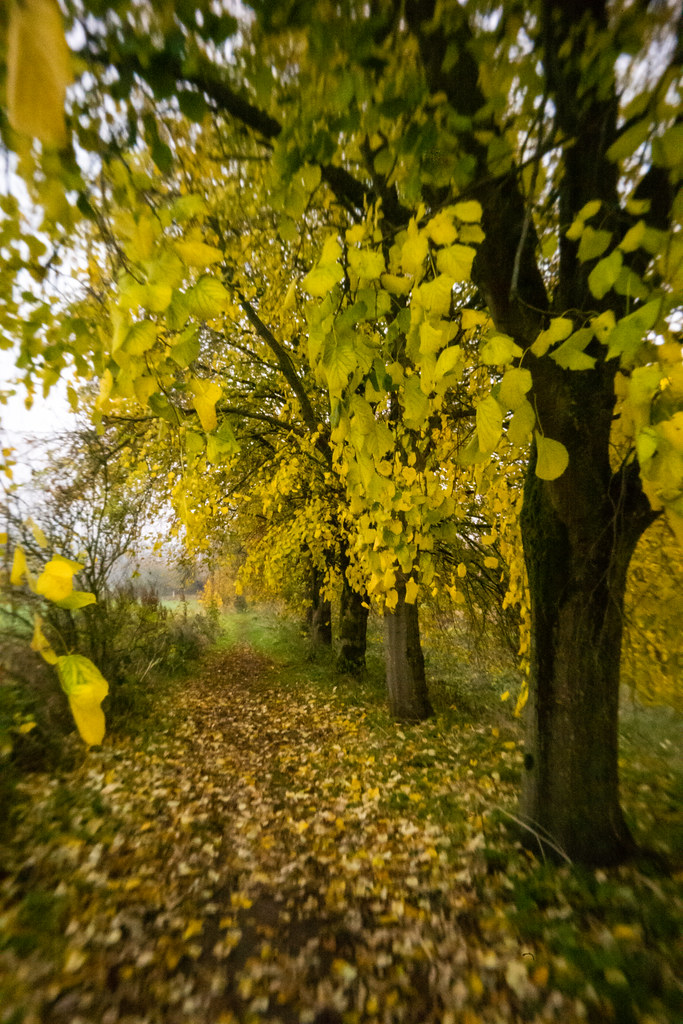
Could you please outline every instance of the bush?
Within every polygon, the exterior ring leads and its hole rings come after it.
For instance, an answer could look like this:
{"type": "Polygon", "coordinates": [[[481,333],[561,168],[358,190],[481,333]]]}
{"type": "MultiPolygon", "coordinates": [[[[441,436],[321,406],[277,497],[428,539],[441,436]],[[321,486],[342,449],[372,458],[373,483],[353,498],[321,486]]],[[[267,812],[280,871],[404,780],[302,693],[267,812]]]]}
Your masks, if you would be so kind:
{"type": "MultiPolygon", "coordinates": [[[[61,654],[66,637],[70,648],[91,658],[109,682],[110,692],[103,705],[109,732],[132,732],[144,729],[152,718],[154,706],[165,684],[190,672],[217,636],[219,625],[214,616],[188,613],[186,606],[174,614],[160,602],[157,592],[147,589],[137,594],[129,586],[75,615],[55,607],[45,614],[45,632],[61,654]]],[[[16,796],[16,784],[25,772],[51,772],[72,766],[82,754],[82,743],[77,739],[74,722],[54,669],[29,647],[31,632],[30,617],[20,611],[3,611],[3,632],[0,644],[0,822],[9,823],[16,796]]]]}

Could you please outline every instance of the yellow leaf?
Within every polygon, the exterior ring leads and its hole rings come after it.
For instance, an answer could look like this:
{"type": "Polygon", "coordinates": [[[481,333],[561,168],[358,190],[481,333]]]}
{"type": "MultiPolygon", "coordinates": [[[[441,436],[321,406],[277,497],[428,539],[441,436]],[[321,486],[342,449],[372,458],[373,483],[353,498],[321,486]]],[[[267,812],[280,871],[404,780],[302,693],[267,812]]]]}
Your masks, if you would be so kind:
{"type": "Polygon", "coordinates": [[[392,295],[408,295],[414,283],[411,278],[390,274],[382,274],[380,280],[383,288],[392,295]]]}
{"type": "Polygon", "coordinates": [[[547,329],[540,332],[537,338],[531,346],[532,353],[539,358],[545,354],[552,345],[567,338],[572,332],[574,328],[573,321],[567,318],[554,318],[547,329]]]}
{"type": "Polygon", "coordinates": [[[480,203],[476,200],[458,202],[453,209],[455,215],[461,222],[472,223],[481,221],[483,211],[480,203]]]}
{"type": "Polygon", "coordinates": [[[459,244],[455,244],[440,250],[437,254],[437,267],[439,271],[447,276],[454,282],[465,282],[470,280],[472,264],[477,251],[472,247],[459,244]]]}
{"type": "Polygon", "coordinates": [[[42,549],[46,548],[48,543],[44,533],[40,527],[31,519],[27,520],[27,524],[31,529],[31,531],[36,542],[42,549]]]}
{"type": "Polygon", "coordinates": [[[510,692],[511,691],[507,690],[503,693],[502,693],[500,698],[503,702],[508,700],[510,697],[510,692]]]}
{"type": "Polygon", "coordinates": [[[419,586],[415,580],[411,578],[407,581],[406,587],[405,600],[407,604],[414,604],[417,599],[417,597],[419,590],[419,586]]]}
{"type": "Polygon", "coordinates": [[[21,724],[18,729],[19,733],[24,735],[30,733],[36,726],[36,721],[28,721],[21,724]]]}
{"type": "Polygon", "coordinates": [[[72,79],[69,50],[66,42],[60,9],[56,0],[16,0],[10,6],[7,40],[7,104],[9,121],[16,131],[39,139],[47,145],[63,146],[67,138],[64,111],[65,92],[72,79]]]}
{"type": "Polygon", "coordinates": [[[42,619],[38,614],[34,614],[34,632],[30,648],[40,654],[47,663],[51,664],[56,664],[57,660],[57,656],[47,639],[42,632],[42,619]]]}
{"type": "Polygon", "coordinates": [[[528,400],[524,400],[520,406],[516,409],[508,425],[507,435],[512,444],[520,447],[525,444],[529,439],[536,422],[536,415],[533,407],[528,400]]]}
{"type": "Polygon", "coordinates": [[[532,387],[532,377],[530,371],[525,368],[511,368],[506,371],[500,385],[498,400],[503,407],[516,411],[525,401],[525,396],[532,387]]]}
{"type": "Polygon", "coordinates": [[[219,317],[221,313],[226,312],[230,307],[230,295],[221,281],[208,275],[204,275],[197,282],[186,294],[186,300],[190,313],[201,320],[210,320],[219,317]]]}
{"type": "Polygon", "coordinates": [[[296,303],[296,281],[292,280],[289,285],[284,299],[280,307],[283,312],[295,307],[296,303]]]}
{"type": "Polygon", "coordinates": [[[201,267],[208,266],[223,259],[223,254],[221,250],[215,247],[200,241],[180,241],[175,243],[174,247],[183,262],[188,266],[201,267]]]}
{"type": "Polygon", "coordinates": [[[36,583],[36,593],[55,603],[65,599],[71,594],[73,587],[73,575],[83,567],[78,563],[56,555],[45,566],[36,583]]]}
{"type": "Polygon", "coordinates": [[[532,980],[534,984],[540,988],[544,988],[547,984],[549,977],[549,969],[547,965],[541,965],[535,969],[532,975],[532,980]]]}
{"type": "Polygon", "coordinates": [[[629,941],[640,941],[642,938],[642,930],[638,924],[634,925],[620,923],[613,926],[612,933],[616,940],[629,941]]]}
{"type": "Polygon", "coordinates": [[[409,234],[401,249],[401,264],[404,272],[413,276],[418,276],[421,270],[428,253],[428,240],[426,235],[409,230],[409,234]]]}
{"type": "Polygon", "coordinates": [[[108,684],[94,664],[86,657],[79,655],[60,656],[55,663],[61,686],[67,695],[73,716],[82,739],[89,745],[101,743],[105,732],[105,720],[100,704],[109,692],[108,684]]]}
{"type": "Polygon", "coordinates": [[[461,319],[461,326],[463,331],[471,330],[479,326],[484,326],[490,323],[489,317],[486,313],[476,310],[466,308],[462,310],[461,319]]]}
{"type": "Polygon", "coordinates": [[[13,562],[10,577],[10,583],[13,585],[20,585],[23,577],[25,576],[30,584],[30,576],[24,551],[18,547],[14,551],[13,562]]]}
{"type": "Polygon", "coordinates": [[[464,578],[467,574],[467,566],[461,562],[457,568],[457,574],[460,579],[464,578]]]}
{"type": "Polygon", "coordinates": [[[495,448],[502,433],[503,419],[503,411],[494,397],[490,395],[479,403],[476,409],[476,424],[480,450],[484,452],[492,452],[495,448]]]}
{"type": "Polygon", "coordinates": [[[208,434],[217,427],[217,418],[215,406],[222,393],[220,386],[212,381],[195,378],[189,382],[190,390],[194,397],[193,402],[203,428],[208,434]]]}
{"type": "Polygon", "coordinates": [[[63,972],[69,974],[77,973],[86,961],[86,954],[80,949],[71,948],[66,951],[63,970],[63,972]]]}
{"type": "Polygon", "coordinates": [[[443,210],[430,220],[426,227],[427,235],[438,245],[449,245],[456,241],[457,235],[457,230],[453,223],[453,211],[443,210]]]}
{"type": "Polygon", "coordinates": [[[232,907],[242,909],[249,909],[253,905],[253,901],[243,893],[237,892],[233,892],[230,897],[231,905],[232,907]]]}
{"type": "Polygon", "coordinates": [[[70,610],[77,610],[95,603],[97,599],[93,593],[82,591],[73,591],[61,600],[53,600],[58,607],[70,610]]]}
{"type": "Polygon", "coordinates": [[[537,450],[536,475],[543,480],[552,481],[561,476],[567,468],[569,461],[569,457],[566,447],[560,442],[545,437],[535,432],[537,450]]]}
{"type": "Polygon", "coordinates": [[[187,940],[200,934],[203,930],[203,921],[199,919],[193,919],[188,922],[185,928],[182,935],[183,940],[187,940]]]}

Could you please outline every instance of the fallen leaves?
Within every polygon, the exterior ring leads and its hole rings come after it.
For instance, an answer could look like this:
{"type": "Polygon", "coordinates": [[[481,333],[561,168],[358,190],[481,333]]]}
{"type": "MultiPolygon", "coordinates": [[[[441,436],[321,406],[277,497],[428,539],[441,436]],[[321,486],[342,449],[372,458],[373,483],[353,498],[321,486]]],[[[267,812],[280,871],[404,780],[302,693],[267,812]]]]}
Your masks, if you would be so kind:
{"type": "Polygon", "coordinates": [[[668,879],[641,878],[626,869],[580,879],[568,869],[536,864],[509,836],[498,808],[513,810],[522,752],[516,732],[486,723],[445,730],[439,719],[404,730],[304,681],[285,686],[277,667],[244,648],[214,656],[174,706],[172,727],[145,741],[106,738],[103,748],[90,752],[79,770],[61,778],[32,777],[24,784],[25,807],[12,846],[2,852],[0,969],[1,1021],[72,1023],[83,1021],[239,1024],[266,1020],[303,1024],[326,1020],[355,1024],[491,1024],[508,1021],[674,1021],[667,1005],[675,986],[660,951],[675,958],[676,889],[668,879]],[[644,957],[658,979],[652,996],[644,983],[644,957]]]}

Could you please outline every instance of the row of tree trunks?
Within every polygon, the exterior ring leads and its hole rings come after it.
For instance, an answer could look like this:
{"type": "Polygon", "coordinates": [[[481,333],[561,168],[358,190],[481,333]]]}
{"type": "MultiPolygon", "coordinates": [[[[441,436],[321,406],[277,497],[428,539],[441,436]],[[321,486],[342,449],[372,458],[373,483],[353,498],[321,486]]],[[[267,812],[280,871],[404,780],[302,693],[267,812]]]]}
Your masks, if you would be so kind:
{"type": "MultiPolygon", "coordinates": [[[[384,612],[384,631],[387,695],[392,716],[399,721],[421,721],[433,713],[427,690],[424,659],[421,644],[417,603],[406,603],[405,583],[398,583],[398,603],[393,610],[384,612]]],[[[369,606],[367,596],[353,589],[344,574],[340,602],[340,647],[337,663],[338,670],[357,676],[361,675],[365,668],[369,606]]],[[[310,577],[311,585],[310,634],[312,645],[330,646],[332,642],[332,616],[330,602],[322,596],[323,573],[313,566],[310,577]]]]}

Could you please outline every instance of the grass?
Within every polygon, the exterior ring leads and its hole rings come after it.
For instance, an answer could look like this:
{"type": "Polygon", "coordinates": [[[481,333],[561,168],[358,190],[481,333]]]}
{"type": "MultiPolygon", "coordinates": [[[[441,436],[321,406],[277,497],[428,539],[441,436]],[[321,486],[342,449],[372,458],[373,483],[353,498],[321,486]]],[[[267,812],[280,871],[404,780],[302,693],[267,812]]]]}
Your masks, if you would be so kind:
{"type": "MultiPolygon", "coordinates": [[[[627,691],[623,692],[620,716],[620,767],[623,803],[626,816],[639,844],[672,858],[676,862],[683,861],[683,758],[683,717],[672,708],[641,705],[627,691]]],[[[223,613],[220,645],[225,648],[244,643],[277,663],[280,684],[295,693],[312,684],[321,693],[340,699],[348,708],[362,708],[367,720],[383,738],[396,732],[386,709],[381,619],[371,617],[368,630],[367,669],[362,679],[352,679],[335,671],[333,650],[311,650],[306,629],[300,621],[271,607],[223,613]]],[[[494,651],[483,654],[463,643],[449,648],[440,635],[436,644],[424,643],[428,681],[436,715],[431,725],[442,737],[477,722],[486,728],[470,737],[471,759],[484,755],[490,743],[490,730],[497,730],[499,742],[523,744],[523,723],[512,715],[519,680],[508,654],[494,651]],[[514,698],[502,703],[501,694],[509,689],[514,698]]],[[[509,762],[498,767],[502,780],[521,785],[520,766],[509,762]]]]}

